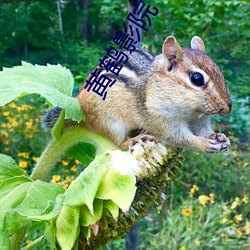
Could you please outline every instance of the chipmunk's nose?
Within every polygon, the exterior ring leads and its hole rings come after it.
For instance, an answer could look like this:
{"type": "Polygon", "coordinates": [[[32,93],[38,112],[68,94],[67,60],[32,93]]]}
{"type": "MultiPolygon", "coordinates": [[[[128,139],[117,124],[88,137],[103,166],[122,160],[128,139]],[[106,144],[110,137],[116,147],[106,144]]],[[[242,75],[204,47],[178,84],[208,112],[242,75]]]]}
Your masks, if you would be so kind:
{"type": "Polygon", "coordinates": [[[232,108],[232,103],[230,100],[224,107],[219,110],[219,113],[223,114],[227,114],[230,113],[230,112],[232,108]]]}

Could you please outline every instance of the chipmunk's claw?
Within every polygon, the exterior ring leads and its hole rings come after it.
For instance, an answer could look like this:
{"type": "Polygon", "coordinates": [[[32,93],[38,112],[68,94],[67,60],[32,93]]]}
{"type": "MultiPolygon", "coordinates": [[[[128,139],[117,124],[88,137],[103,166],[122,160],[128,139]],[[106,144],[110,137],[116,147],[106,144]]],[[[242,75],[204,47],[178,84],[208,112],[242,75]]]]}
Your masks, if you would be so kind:
{"type": "Polygon", "coordinates": [[[230,146],[230,142],[229,140],[224,134],[220,133],[214,133],[209,136],[209,151],[211,152],[215,152],[226,151],[230,146]]]}

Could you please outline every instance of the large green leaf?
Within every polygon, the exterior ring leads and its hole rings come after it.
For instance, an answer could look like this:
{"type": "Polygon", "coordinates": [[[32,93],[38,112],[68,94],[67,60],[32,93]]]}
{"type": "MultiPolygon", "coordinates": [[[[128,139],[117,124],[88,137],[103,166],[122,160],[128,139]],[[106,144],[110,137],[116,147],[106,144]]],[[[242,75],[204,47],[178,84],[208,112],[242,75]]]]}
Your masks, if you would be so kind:
{"type": "Polygon", "coordinates": [[[20,169],[11,157],[4,155],[0,155],[0,202],[1,206],[0,213],[0,249],[9,249],[9,237],[15,233],[21,233],[23,228],[31,222],[31,217],[40,216],[45,212],[50,213],[51,209],[54,216],[50,215],[53,220],[59,213],[61,208],[63,199],[56,199],[59,194],[64,193],[63,186],[50,183],[46,183],[39,180],[35,181],[31,180],[24,171],[20,169]]]}
{"type": "Polygon", "coordinates": [[[66,118],[71,118],[74,120],[79,121],[83,119],[84,115],[80,104],[76,98],[71,97],[73,89],[74,80],[70,71],[64,67],[60,65],[49,65],[45,66],[33,65],[22,61],[22,66],[17,66],[13,68],[4,68],[2,72],[0,72],[0,107],[8,103],[17,97],[23,95],[29,94],[36,93],[44,97],[54,106],[59,106],[65,110],[66,114],[66,118]]]}
{"type": "Polygon", "coordinates": [[[68,189],[65,193],[65,199],[64,203],[71,206],[79,206],[86,205],[92,214],[94,213],[93,208],[93,203],[96,193],[105,173],[107,169],[110,164],[110,154],[102,154],[104,155],[97,156],[93,162],[78,176],[76,180],[72,182],[68,189]]]}
{"type": "MultiPolygon", "coordinates": [[[[18,166],[14,160],[14,159],[9,156],[2,154],[0,154],[0,181],[3,180],[5,180],[12,177],[23,176],[21,175],[28,177],[26,173],[18,166]]],[[[1,188],[0,190],[2,191],[1,188]]]]}
{"type": "Polygon", "coordinates": [[[79,229],[80,225],[79,224],[79,220],[80,208],[66,205],[64,205],[61,210],[60,214],[56,221],[56,236],[59,243],[62,249],[67,250],[71,250],[73,247],[77,238],[79,233],[79,229]]]}
{"type": "Polygon", "coordinates": [[[80,161],[86,165],[87,165],[91,162],[92,162],[95,157],[96,152],[96,148],[91,144],[83,142],[78,142],[80,143],[75,144],[69,148],[66,152],[68,155],[80,161]]]}
{"type": "Polygon", "coordinates": [[[97,198],[105,200],[111,200],[121,208],[124,212],[128,211],[131,204],[135,195],[136,189],[136,181],[135,176],[129,174],[123,175],[118,171],[111,167],[109,168],[108,168],[100,184],[96,197],[97,198]]]}

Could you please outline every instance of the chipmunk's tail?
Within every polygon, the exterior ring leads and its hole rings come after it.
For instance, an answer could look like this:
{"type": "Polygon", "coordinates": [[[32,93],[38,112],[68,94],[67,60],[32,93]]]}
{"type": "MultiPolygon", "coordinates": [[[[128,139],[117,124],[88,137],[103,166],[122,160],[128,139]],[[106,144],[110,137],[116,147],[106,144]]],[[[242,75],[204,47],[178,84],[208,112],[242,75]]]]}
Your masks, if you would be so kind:
{"type": "Polygon", "coordinates": [[[52,129],[57,121],[61,113],[61,109],[62,110],[60,107],[56,106],[56,107],[49,109],[46,111],[45,111],[44,115],[41,120],[42,128],[46,130],[52,130],[52,129]]]}

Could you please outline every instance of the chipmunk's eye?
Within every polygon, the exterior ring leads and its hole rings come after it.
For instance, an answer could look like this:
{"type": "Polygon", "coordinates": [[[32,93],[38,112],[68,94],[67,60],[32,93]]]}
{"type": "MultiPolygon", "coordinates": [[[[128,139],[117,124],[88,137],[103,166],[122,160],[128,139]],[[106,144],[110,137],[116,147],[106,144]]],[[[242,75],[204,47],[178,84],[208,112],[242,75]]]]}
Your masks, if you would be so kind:
{"type": "Polygon", "coordinates": [[[204,85],[204,78],[202,74],[198,72],[194,72],[196,73],[191,73],[190,75],[190,79],[192,83],[196,86],[200,87],[204,85]]]}

